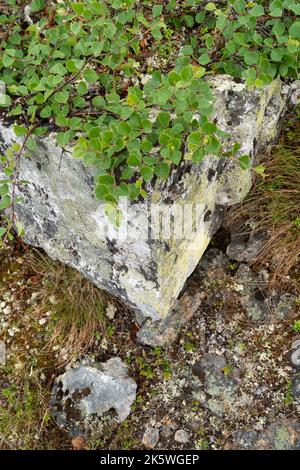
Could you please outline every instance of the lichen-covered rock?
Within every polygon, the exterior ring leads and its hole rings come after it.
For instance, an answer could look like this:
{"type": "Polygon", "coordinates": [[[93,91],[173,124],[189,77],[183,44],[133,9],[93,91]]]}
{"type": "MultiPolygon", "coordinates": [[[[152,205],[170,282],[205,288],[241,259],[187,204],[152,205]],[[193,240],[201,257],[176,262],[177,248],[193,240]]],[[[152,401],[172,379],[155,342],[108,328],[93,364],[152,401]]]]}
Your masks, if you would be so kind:
{"type": "MultiPolygon", "coordinates": [[[[43,248],[49,255],[77,269],[99,287],[107,290],[121,299],[135,310],[138,322],[143,323],[148,319],[143,329],[166,324],[186,280],[196,267],[212,236],[219,226],[225,207],[241,201],[250,189],[252,180],[251,172],[243,169],[233,160],[208,156],[198,165],[186,162],[173,172],[167,182],[149,186],[149,198],[143,203],[130,203],[124,211],[124,220],[119,230],[109,225],[102,206],[93,195],[93,170],[84,168],[82,163],[55,146],[53,136],[38,142],[37,151],[31,153],[29,157],[20,160],[20,180],[30,181],[29,185],[21,185],[18,191],[23,200],[16,208],[18,217],[25,227],[24,240],[31,245],[43,248]],[[178,218],[182,217],[187,226],[181,235],[167,232],[175,216],[177,226],[183,226],[178,218]],[[163,224],[153,228],[154,212],[164,211],[163,224]]],[[[241,144],[240,154],[248,154],[254,162],[258,153],[276,139],[281,119],[291,90],[277,80],[265,88],[248,90],[244,83],[238,83],[226,75],[209,78],[216,100],[213,121],[228,134],[227,146],[237,142],[241,144]]],[[[16,139],[11,128],[0,122],[0,147],[6,147],[16,139]]]]}
{"type": "Polygon", "coordinates": [[[251,262],[255,260],[263,247],[264,240],[264,236],[259,234],[255,234],[251,233],[250,237],[246,237],[242,234],[234,233],[231,236],[231,241],[227,247],[226,252],[227,256],[231,259],[243,262],[251,262]]]}
{"type": "Polygon", "coordinates": [[[300,371],[300,340],[297,340],[293,342],[292,347],[290,353],[290,361],[292,366],[298,371],[300,371]]]}
{"type": "Polygon", "coordinates": [[[190,436],[188,432],[182,429],[180,429],[175,432],[174,439],[175,441],[181,444],[185,444],[189,442],[190,436]]]}
{"type": "Polygon", "coordinates": [[[80,364],[78,367],[70,368],[63,374],[57,377],[52,390],[51,401],[51,410],[54,417],[59,426],[65,429],[72,435],[83,435],[96,429],[99,424],[99,432],[101,429],[101,423],[100,418],[111,423],[124,421],[130,413],[131,406],[136,397],[136,390],[137,386],[134,380],[128,376],[127,368],[118,356],[110,359],[105,363],[80,364]],[[111,410],[115,411],[111,415],[111,410]]]}
{"type": "Polygon", "coordinates": [[[148,449],[154,449],[156,446],[159,440],[159,431],[158,429],[153,427],[154,426],[147,426],[147,427],[144,433],[142,441],[143,445],[148,449]]]}
{"type": "Polygon", "coordinates": [[[226,449],[235,450],[247,449],[250,450],[300,450],[300,424],[296,420],[290,419],[282,419],[270,424],[270,425],[261,431],[247,430],[239,432],[235,435],[232,441],[225,446],[226,449]]]}
{"type": "Polygon", "coordinates": [[[285,318],[294,308],[296,299],[294,295],[287,292],[282,292],[279,290],[273,290],[269,288],[269,274],[265,269],[256,274],[245,264],[241,264],[234,277],[235,283],[235,290],[237,291],[240,298],[240,303],[246,311],[249,318],[254,321],[279,321],[285,318]]]}
{"type": "Polygon", "coordinates": [[[195,363],[192,370],[193,376],[191,380],[192,393],[194,398],[216,415],[222,417],[226,412],[232,406],[236,399],[236,393],[240,383],[238,370],[229,368],[224,357],[214,354],[205,354],[200,362],[195,363]],[[204,397],[202,397],[203,391],[204,393],[204,397]]]}
{"type": "Polygon", "coordinates": [[[294,397],[294,398],[299,400],[300,398],[300,373],[298,373],[294,375],[292,379],[292,385],[291,390],[294,397]]]}

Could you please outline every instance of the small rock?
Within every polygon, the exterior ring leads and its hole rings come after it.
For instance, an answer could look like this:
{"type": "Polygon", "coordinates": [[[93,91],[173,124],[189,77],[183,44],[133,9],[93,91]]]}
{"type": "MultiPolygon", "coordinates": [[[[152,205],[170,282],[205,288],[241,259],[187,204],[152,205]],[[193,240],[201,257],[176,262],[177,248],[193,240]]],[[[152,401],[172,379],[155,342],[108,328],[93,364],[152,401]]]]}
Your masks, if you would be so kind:
{"type": "Polygon", "coordinates": [[[295,296],[279,290],[271,290],[268,285],[269,283],[269,273],[265,270],[261,270],[257,275],[245,264],[241,264],[234,277],[235,284],[234,285],[235,291],[238,292],[241,304],[247,313],[248,317],[253,321],[261,321],[270,320],[280,321],[287,317],[294,308],[296,300],[295,296]]]}
{"type": "Polygon", "coordinates": [[[227,247],[226,252],[227,256],[231,259],[242,262],[250,262],[256,259],[263,246],[263,237],[264,236],[252,233],[250,237],[242,234],[232,234],[230,243],[227,247]]]}
{"type": "Polygon", "coordinates": [[[206,405],[207,407],[211,412],[211,413],[219,417],[223,417],[223,416],[225,412],[225,407],[222,401],[212,398],[211,398],[207,401],[206,405]]]}
{"type": "Polygon", "coordinates": [[[289,359],[292,366],[296,371],[300,371],[300,339],[296,340],[292,343],[291,350],[289,354],[289,359]]]}
{"type": "Polygon", "coordinates": [[[295,80],[292,85],[293,92],[290,99],[293,105],[298,105],[300,101],[300,80],[295,80]]]}
{"type": "Polygon", "coordinates": [[[12,293],[10,291],[6,291],[3,296],[4,301],[8,302],[12,302],[13,298],[12,297],[12,293]]]}
{"type": "Polygon", "coordinates": [[[192,369],[192,371],[194,378],[191,378],[192,395],[196,399],[200,398],[201,390],[205,395],[205,400],[198,400],[216,416],[222,416],[230,405],[234,403],[236,395],[240,382],[239,376],[240,372],[237,368],[232,368],[231,374],[226,375],[225,372],[227,364],[224,357],[216,354],[205,354],[200,361],[195,363],[192,369]]]}
{"type": "Polygon", "coordinates": [[[177,430],[174,437],[175,441],[182,444],[186,444],[189,441],[190,437],[189,433],[186,431],[182,429],[178,429],[180,430],[177,430]]]}
{"type": "Polygon", "coordinates": [[[144,435],[143,436],[142,442],[145,447],[149,449],[154,449],[157,444],[159,440],[159,431],[158,429],[151,426],[148,426],[145,431],[144,435]]]}
{"type": "Polygon", "coordinates": [[[293,367],[297,369],[299,369],[300,367],[300,344],[299,346],[291,351],[290,357],[290,361],[293,367]]]}
{"type": "Polygon", "coordinates": [[[272,299],[271,298],[273,306],[274,304],[276,318],[279,320],[283,320],[285,318],[291,313],[295,306],[295,296],[292,295],[288,293],[278,293],[276,292],[272,299]]]}
{"type": "Polygon", "coordinates": [[[47,319],[45,318],[41,318],[39,321],[39,323],[41,326],[45,324],[47,321],[47,319]]]}
{"type": "Polygon", "coordinates": [[[300,339],[296,339],[298,340],[293,341],[291,348],[292,350],[297,348],[300,347],[300,339]]]}
{"type": "Polygon", "coordinates": [[[257,432],[253,430],[249,430],[239,431],[233,438],[233,440],[225,445],[225,450],[237,450],[241,449],[258,450],[300,450],[300,425],[297,420],[289,419],[282,419],[270,424],[260,432],[257,432]]]}
{"type": "Polygon", "coordinates": [[[105,313],[108,319],[113,320],[117,311],[117,307],[114,304],[110,303],[109,303],[106,308],[105,313]]]}
{"type": "Polygon", "coordinates": [[[99,423],[99,418],[107,419],[110,424],[124,421],[130,413],[131,406],[136,397],[136,390],[137,386],[134,380],[128,376],[127,367],[119,357],[114,357],[103,363],[80,364],[75,368],[70,368],[63,374],[56,378],[52,391],[50,404],[53,415],[59,426],[67,430],[71,436],[84,435],[90,432],[97,423],[99,423]],[[112,410],[117,413],[113,415],[112,410]]]}
{"type": "Polygon", "coordinates": [[[161,434],[162,438],[167,439],[168,439],[173,435],[174,431],[173,427],[170,425],[163,425],[161,429],[161,434]]]}
{"type": "Polygon", "coordinates": [[[27,304],[32,306],[36,304],[37,302],[37,300],[39,293],[35,292],[33,292],[30,298],[30,299],[27,300],[27,304]]]}
{"type": "Polygon", "coordinates": [[[53,305],[57,304],[57,300],[55,296],[53,295],[52,294],[49,298],[49,302],[53,305]]]}
{"type": "Polygon", "coordinates": [[[11,307],[8,305],[3,309],[3,313],[6,315],[9,315],[12,311],[11,307]]]}
{"type": "Polygon", "coordinates": [[[85,448],[85,440],[83,436],[78,436],[74,438],[73,438],[71,442],[74,450],[84,450],[85,448]]]}
{"type": "Polygon", "coordinates": [[[223,278],[227,271],[229,259],[222,251],[215,248],[211,248],[205,253],[197,267],[197,271],[204,272],[205,276],[214,278],[216,275],[223,278]]]}
{"type": "Polygon", "coordinates": [[[292,393],[294,397],[294,398],[299,399],[300,397],[300,375],[299,373],[295,375],[294,375],[292,379],[292,393]]]}

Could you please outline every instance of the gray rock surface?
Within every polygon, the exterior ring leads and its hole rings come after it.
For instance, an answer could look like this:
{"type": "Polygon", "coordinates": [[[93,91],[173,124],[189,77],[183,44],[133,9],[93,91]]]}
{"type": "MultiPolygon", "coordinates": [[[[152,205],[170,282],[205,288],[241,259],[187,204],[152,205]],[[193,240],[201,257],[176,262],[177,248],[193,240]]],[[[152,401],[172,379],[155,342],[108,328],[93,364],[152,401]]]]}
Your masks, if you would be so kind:
{"type": "Polygon", "coordinates": [[[52,389],[51,402],[51,407],[52,413],[59,426],[65,429],[72,435],[85,434],[97,426],[100,418],[107,419],[108,422],[121,422],[125,420],[130,413],[131,406],[136,397],[136,390],[137,386],[134,380],[128,376],[126,367],[119,357],[114,357],[103,363],[81,364],[75,368],[70,368],[63,374],[57,377],[52,389]],[[113,414],[110,413],[114,410],[113,414]]]}
{"type": "Polygon", "coordinates": [[[201,360],[194,365],[192,370],[194,377],[191,381],[191,385],[193,390],[193,397],[200,402],[214,414],[218,416],[223,416],[234,401],[239,385],[239,371],[235,369],[231,370],[226,363],[224,357],[214,354],[205,354],[201,360]]]}
{"type": "Polygon", "coordinates": [[[300,399],[300,373],[298,373],[294,375],[292,379],[292,393],[295,399],[300,399]]]}
{"type": "Polygon", "coordinates": [[[227,247],[226,252],[227,256],[232,259],[243,262],[250,262],[255,260],[261,250],[263,246],[264,236],[251,234],[250,237],[246,237],[241,234],[237,234],[233,233],[231,236],[231,241],[227,247]]]}
{"type": "MultiPolygon", "coordinates": [[[[240,169],[239,164],[232,160],[207,156],[198,166],[187,161],[174,171],[167,182],[149,186],[149,198],[143,203],[129,203],[120,232],[108,224],[103,205],[93,197],[93,169],[88,170],[68,153],[55,146],[52,136],[38,142],[37,150],[20,161],[20,179],[31,182],[18,188],[22,201],[17,207],[17,216],[25,227],[24,241],[34,246],[43,248],[52,258],[57,259],[77,269],[98,286],[112,293],[134,309],[139,323],[143,324],[148,319],[145,328],[157,329],[161,326],[159,345],[163,340],[163,328],[169,321],[186,280],[194,270],[214,233],[219,227],[225,207],[240,202],[250,189],[252,181],[251,171],[240,169]],[[182,238],[166,232],[168,223],[177,208],[191,224],[182,238]],[[153,226],[153,210],[158,208],[167,212],[163,225],[149,237],[150,230],[153,226]],[[187,215],[190,206],[192,216],[187,215]]],[[[265,88],[248,90],[244,83],[237,83],[229,76],[217,76],[209,79],[216,99],[214,120],[229,136],[225,145],[241,142],[240,154],[248,154],[254,162],[258,153],[276,139],[291,89],[277,80],[265,88]]],[[[0,122],[0,151],[4,149],[17,139],[11,128],[0,122]]]]}
{"type": "Polygon", "coordinates": [[[188,432],[182,429],[178,429],[180,430],[177,430],[174,436],[174,440],[179,443],[181,444],[185,444],[189,442],[190,436],[188,432]]]}
{"type": "Polygon", "coordinates": [[[300,425],[297,420],[289,419],[283,419],[274,422],[261,431],[248,430],[242,431],[237,433],[232,442],[227,444],[226,449],[230,449],[235,450],[239,449],[258,450],[300,450],[300,425]]]}
{"type": "Polygon", "coordinates": [[[296,340],[292,346],[292,349],[290,353],[290,360],[291,364],[296,370],[300,371],[300,341],[298,340],[297,342],[296,340]]]}
{"type": "Polygon", "coordinates": [[[154,449],[156,446],[159,440],[159,431],[158,429],[151,426],[148,426],[145,431],[145,432],[143,436],[142,442],[145,447],[149,449],[154,449]]]}
{"type": "Polygon", "coordinates": [[[284,319],[293,309],[295,305],[295,296],[287,292],[280,292],[280,290],[273,290],[269,288],[269,274],[265,269],[256,274],[245,264],[241,264],[234,277],[235,283],[235,290],[239,293],[240,301],[247,313],[249,318],[254,321],[276,321],[284,319]]]}

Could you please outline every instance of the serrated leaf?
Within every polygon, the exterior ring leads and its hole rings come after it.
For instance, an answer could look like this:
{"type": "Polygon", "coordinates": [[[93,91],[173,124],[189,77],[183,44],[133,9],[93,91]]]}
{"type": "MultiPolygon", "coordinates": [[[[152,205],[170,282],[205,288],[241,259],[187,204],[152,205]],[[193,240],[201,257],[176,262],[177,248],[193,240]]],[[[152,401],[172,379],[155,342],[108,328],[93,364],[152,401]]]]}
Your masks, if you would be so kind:
{"type": "Polygon", "coordinates": [[[243,155],[239,157],[238,156],[238,160],[242,169],[249,169],[251,166],[251,160],[249,156],[250,155],[243,155]]]}
{"type": "Polygon", "coordinates": [[[56,125],[60,127],[64,127],[68,126],[69,122],[69,119],[62,115],[58,115],[55,120],[56,125]]]}
{"type": "Polygon", "coordinates": [[[170,114],[167,112],[160,112],[157,117],[157,119],[160,125],[165,128],[169,127],[170,122],[171,118],[170,114]]]}
{"type": "Polygon", "coordinates": [[[20,237],[24,235],[25,231],[23,224],[19,221],[18,220],[15,224],[16,232],[17,232],[17,236],[20,237]]]}
{"type": "Polygon", "coordinates": [[[146,139],[147,140],[142,141],[141,148],[142,151],[145,152],[150,152],[152,148],[152,144],[151,141],[150,141],[146,139]]]}
{"type": "Polygon", "coordinates": [[[247,51],[244,55],[244,60],[247,65],[253,65],[258,63],[259,57],[258,53],[254,51],[247,51]]]}
{"type": "Polygon", "coordinates": [[[93,106],[100,107],[105,107],[106,105],[105,99],[101,96],[97,96],[93,98],[92,102],[93,106]]]}
{"type": "Polygon", "coordinates": [[[97,184],[95,188],[95,194],[98,199],[102,199],[107,195],[109,194],[110,190],[109,191],[109,186],[102,184],[97,184]]]}
{"type": "Polygon", "coordinates": [[[152,179],[153,175],[153,168],[152,168],[148,166],[143,166],[140,170],[141,175],[146,182],[150,181],[152,179]]]}
{"type": "Polygon", "coordinates": [[[291,26],[289,30],[289,34],[292,38],[296,39],[300,39],[300,21],[295,21],[291,26]]]}
{"type": "Polygon", "coordinates": [[[266,169],[265,167],[260,165],[261,166],[258,166],[254,167],[255,172],[259,174],[264,174],[266,169]]]}
{"type": "Polygon", "coordinates": [[[130,154],[127,159],[127,164],[130,166],[135,167],[140,165],[141,163],[141,158],[138,154],[134,153],[130,154]]]}
{"type": "Polygon", "coordinates": [[[192,132],[188,137],[187,141],[189,146],[200,146],[202,143],[202,141],[200,133],[195,131],[196,132],[192,132]]]}
{"type": "Polygon", "coordinates": [[[3,196],[9,193],[9,189],[8,184],[4,183],[6,184],[0,184],[0,196],[3,196]]]}
{"type": "Polygon", "coordinates": [[[11,100],[10,96],[6,94],[4,94],[0,92],[0,107],[4,107],[2,108],[8,107],[10,106],[12,101],[11,100]]]}
{"type": "Polygon", "coordinates": [[[67,69],[65,67],[62,63],[58,63],[56,64],[50,68],[50,72],[53,74],[64,75],[67,73],[67,69]]]}
{"type": "Polygon", "coordinates": [[[46,2],[45,0],[32,0],[32,1],[30,5],[30,11],[33,13],[37,12],[45,8],[46,2]]]}
{"type": "Polygon", "coordinates": [[[204,65],[206,65],[211,62],[211,59],[207,53],[204,53],[200,55],[198,60],[199,64],[204,65]]]}
{"type": "Polygon", "coordinates": [[[14,64],[15,60],[15,58],[10,56],[5,53],[4,54],[2,58],[2,63],[4,67],[9,67],[14,64]]]}
{"type": "Polygon", "coordinates": [[[23,126],[18,125],[14,125],[13,128],[14,132],[16,135],[16,136],[20,137],[24,137],[27,133],[28,132],[26,128],[23,126]]]}
{"type": "Polygon", "coordinates": [[[154,5],[152,8],[152,13],[153,17],[158,17],[162,13],[163,7],[162,5],[154,5]]]}
{"type": "Polygon", "coordinates": [[[260,5],[257,5],[255,6],[249,10],[249,14],[254,17],[264,16],[264,7],[260,5]]]}
{"type": "Polygon", "coordinates": [[[164,104],[169,100],[173,93],[172,89],[169,87],[163,87],[159,89],[158,89],[155,95],[157,104],[164,104]]]}
{"type": "Polygon", "coordinates": [[[71,132],[61,132],[63,133],[58,133],[56,136],[56,141],[59,146],[64,147],[69,143],[72,137],[70,133],[71,132]]]}
{"type": "Polygon", "coordinates": [[[174,86],[178,82],[181,80],[181,76],[175,71],[171,71],[168,75],[168,82],[171,83],[169,84],[174,86]]]}
{"type": "Polygon", "coordinates": [[[185,67],[181,70],[181,79],[185,82],[190,82],[192,80],[193,76],[193,67],[190,65],[189,65],[185,67]]]}
{"type": "Polygon", "coordinates": [[[37,147],[35,139],[33,137],[29,137],[27,141],[27,142],[26,146],[28,150],[32,151],[36,150],[37,147]]]}
{"type": "Polygon", "coordinates": [[[200,163],[203,159],[205,155],[205,152],[203,148],[199,148],[193,152],[192,156],[192,160],[196,163],[200,163]]]}
{"type": "Polygon", "coordinates": [[[11,197],[9,195],[5,195],[0,198],[0,211],[7,209],[10,206],[11,202],[11,197]]]}
{"type": "Polygon", "coordinates": [[[104,175],[100,175],[98,179],[98,181],[101,185],[102,184],[109,186],[114,185],[115,181],[115,180],[114,176],[106,174],[104,175]]]}
{"type": "Polygon", "coordinates": [[[98,79],[98,75],[96,71],[92,69],[86,69],[84,72],[84,76],[85,80],[89,83],[93,83],[97,81],[98,79]]]}
{"type": "Polygon", "coordinates": [[[163,163],[159,163],[155,168],[155,174],[160,177],[160,178],[165,179],[169,176],[170,169],[169,165],[165,162],[161,162],[163,163]]]}

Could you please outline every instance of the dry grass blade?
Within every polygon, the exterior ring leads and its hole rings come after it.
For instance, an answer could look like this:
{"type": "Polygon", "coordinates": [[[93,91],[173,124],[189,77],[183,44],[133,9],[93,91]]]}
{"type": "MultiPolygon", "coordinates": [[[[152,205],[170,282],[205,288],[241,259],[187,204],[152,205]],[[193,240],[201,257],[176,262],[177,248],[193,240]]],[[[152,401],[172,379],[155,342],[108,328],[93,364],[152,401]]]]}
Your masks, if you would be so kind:
{"type": "Polygon", "coordinates": [[[96,335],[105,336],[105,326],[104,307],[108,296],[74,270],[51,260],[36,250],[31,257],[30,263],[34,271],[43,284],[43,287],[40,292],[40,305],[46,310],[49,308],[55,312],[52,316],[53,329],[51,333],[51,338],[46,346],[47,350],[52,351],[54,346],[59,346],[61,359],[60,360],[61,365],[74,361],[91,347],[96,335]]]}

